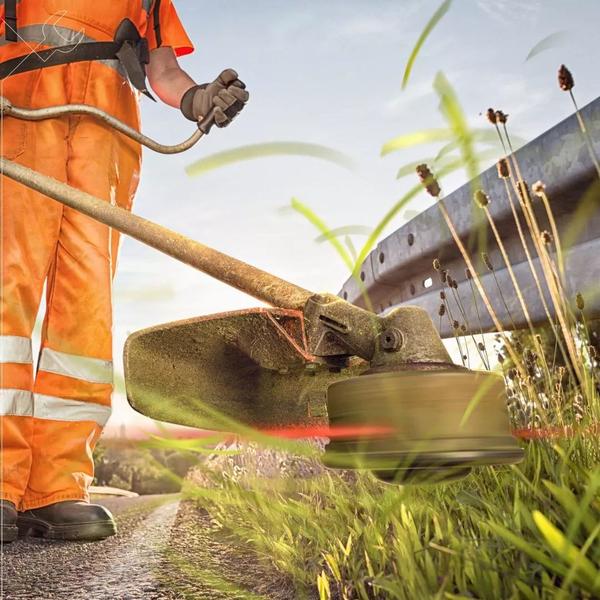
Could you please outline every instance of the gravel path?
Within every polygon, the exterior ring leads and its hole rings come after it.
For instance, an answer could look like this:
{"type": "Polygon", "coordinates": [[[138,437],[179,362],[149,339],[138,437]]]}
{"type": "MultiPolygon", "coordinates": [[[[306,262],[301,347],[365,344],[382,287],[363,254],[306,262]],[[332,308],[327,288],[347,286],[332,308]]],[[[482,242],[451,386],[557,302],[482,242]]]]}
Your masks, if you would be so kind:
{"type": "Polygon", "coordinates": [[[10,600],[272,600],[296,600],[292,587],[245,548],[235,544],[228,535],[214,529],[208,514],[189,502],[180,502],[176,495],[132,498],[112,498],[101,501],[116,516],[119,532],[112,538],[94,543],[57,542],[27,538],[3,547],[1,567],[2,591],[0,598],[10,600]]]}

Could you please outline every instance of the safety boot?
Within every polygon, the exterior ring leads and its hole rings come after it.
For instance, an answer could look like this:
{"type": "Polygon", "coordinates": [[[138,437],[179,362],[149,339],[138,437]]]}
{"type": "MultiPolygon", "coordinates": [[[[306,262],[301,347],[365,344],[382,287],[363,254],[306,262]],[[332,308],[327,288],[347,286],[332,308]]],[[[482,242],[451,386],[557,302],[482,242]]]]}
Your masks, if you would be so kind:
{"type": "Polygon", "coordinates": [[[104,539],[116,534],[116,525],[112,515],[107,509],[100,505],[90,504],[83,501],[64,501],[38,508],[18,513],[17,524],[20,536],[28,536],[59,540],[80,541],[95,541],[104,539]]]}
{"type": "Polygon", "coordinates": [[[17,511],[15,506],[12,502],[5,500],[0,500],[0,520],[2,524],[0,542],[3,543],[13,542],[17,537],[17,532],[18,532],[16,524],[17,520],[17,511]]]}

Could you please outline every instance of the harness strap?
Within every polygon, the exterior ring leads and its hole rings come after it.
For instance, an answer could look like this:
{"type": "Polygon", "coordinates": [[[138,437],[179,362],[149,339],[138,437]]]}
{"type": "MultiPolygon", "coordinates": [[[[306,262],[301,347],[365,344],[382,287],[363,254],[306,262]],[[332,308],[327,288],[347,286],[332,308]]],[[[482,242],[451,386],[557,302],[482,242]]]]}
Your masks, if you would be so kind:
{"type": "Polygon", "coordinates": [[[15,42],[18,40],[17,31],[17,7],[16,9],[17,0],[5,0],[5,39],[8,41],[15,42]]]}
{"type": "Polygon", "coordinates": [[[146,78],[145,67],[149,61],[148,43],[146,38],[141,38],[134,25],[129,19],[124,19],[117,30],[115,41],[107,42],[87,42],[65,45],[31,53],[23,56],[19,56],[0,63],[0,80],[10,76],[34,70],[77,62],[103,60],[118,60],[125,72],[132,85],[151,99],[154,100],[146,85],[146,78]]]}
{"type": "Polygon", "coordinates": [[[115,59],[121,45],[114,42],[90,42],[79,44],[73,44],[60,47],[60,52],[55,48],[34,52],[23,56],[19,56],[0,63],[0,80],[12,75],[39,69],[75,62],[115,59]]]}

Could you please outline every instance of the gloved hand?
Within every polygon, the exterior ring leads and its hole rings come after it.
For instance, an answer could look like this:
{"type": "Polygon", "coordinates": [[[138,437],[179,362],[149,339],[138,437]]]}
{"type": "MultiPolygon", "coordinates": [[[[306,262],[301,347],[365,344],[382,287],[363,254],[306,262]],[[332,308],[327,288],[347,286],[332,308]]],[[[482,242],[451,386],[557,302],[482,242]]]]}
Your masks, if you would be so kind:
{"type": "MultiPolygon", "coordinates": [[[[213,83],[194,86],[186,91],[181,100],[180,108],[185,117],[193,121],[200,122],[214,107],[214,123],[219,127],[226,127],[243,108],[249,97],[248,93],[245,89],[245,84],[239,80],[236,72],[232,69],[225,69],[213,83]]],[[[205,134],[210,130],[212,123],[207,127],[205,134]]]]}

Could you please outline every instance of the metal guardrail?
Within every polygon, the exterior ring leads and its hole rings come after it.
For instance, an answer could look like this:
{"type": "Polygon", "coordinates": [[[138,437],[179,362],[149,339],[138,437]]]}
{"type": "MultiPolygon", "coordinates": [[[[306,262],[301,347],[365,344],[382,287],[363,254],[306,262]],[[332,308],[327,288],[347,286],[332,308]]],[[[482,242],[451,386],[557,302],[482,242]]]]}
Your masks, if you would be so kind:
{"type": "MultiPolygon", "coordinates": [[[[464,262],[438,207],[433,205],[379,243],[361,266],[360,276],[371,303],[378,313],[403,305],[419,305],[428,311],[443,337],[454,335],[451,321],[446,315],[442,320],[438,315],[441,291],[446,290],[447,301],[457,320],[466,325],[468,333],[496,330],[475,289],[475,300],[464,262]],[[452,294],[432,266],[436,258],[459,284],[452,294]],[[459,312],[457,297],[461,300],[464,315],[459,312]]],[[[570,237],[572,243],[564,250],[566,278],[565,291],[574,303],[576,294],[580,291],[586,300],[585,312],[591,318],[600,317],[600,182],[575,115],[572,115],[514,153],[525,181],[531,184],[539,180],[544,182],[562,243],[570,237]]],[[[528,326],[499,249],[483,210],[474,204],[472,184],[468,183],[446,197],[444,201],[459,235],[467,248],[498,317],[507,330],[528,326]],[[489,271],[480,256],[484,249],[487,253],[495,271],[489,271]],[[486,241],[485,248],[479,244],[481,230],[486,241]]],[[[489,210],[498,229],[533,322],[543,323],[547,317],[521,243],[503,181],[494,166],[481,174],[478,185],[490,198],[489,210]]],[[[600,97],[583,108],[581,112],[596,152],[600,155],[600,97]]],[[[364,308],[365,302],[357,280],[350,278],[338,295],[364,308]]],[[[541,230],[550,229],[544,208],[539,201],[533,204],[541,230]]],[[[548,306],[552,304],[537,257],[534,265],[540,277],[548,306]]],[[[513,190],[513,196],[522,224],[524,219],[513,190]]],[[[529,246],[532,257],[537,256],[530,236],[529,246]]]]}

